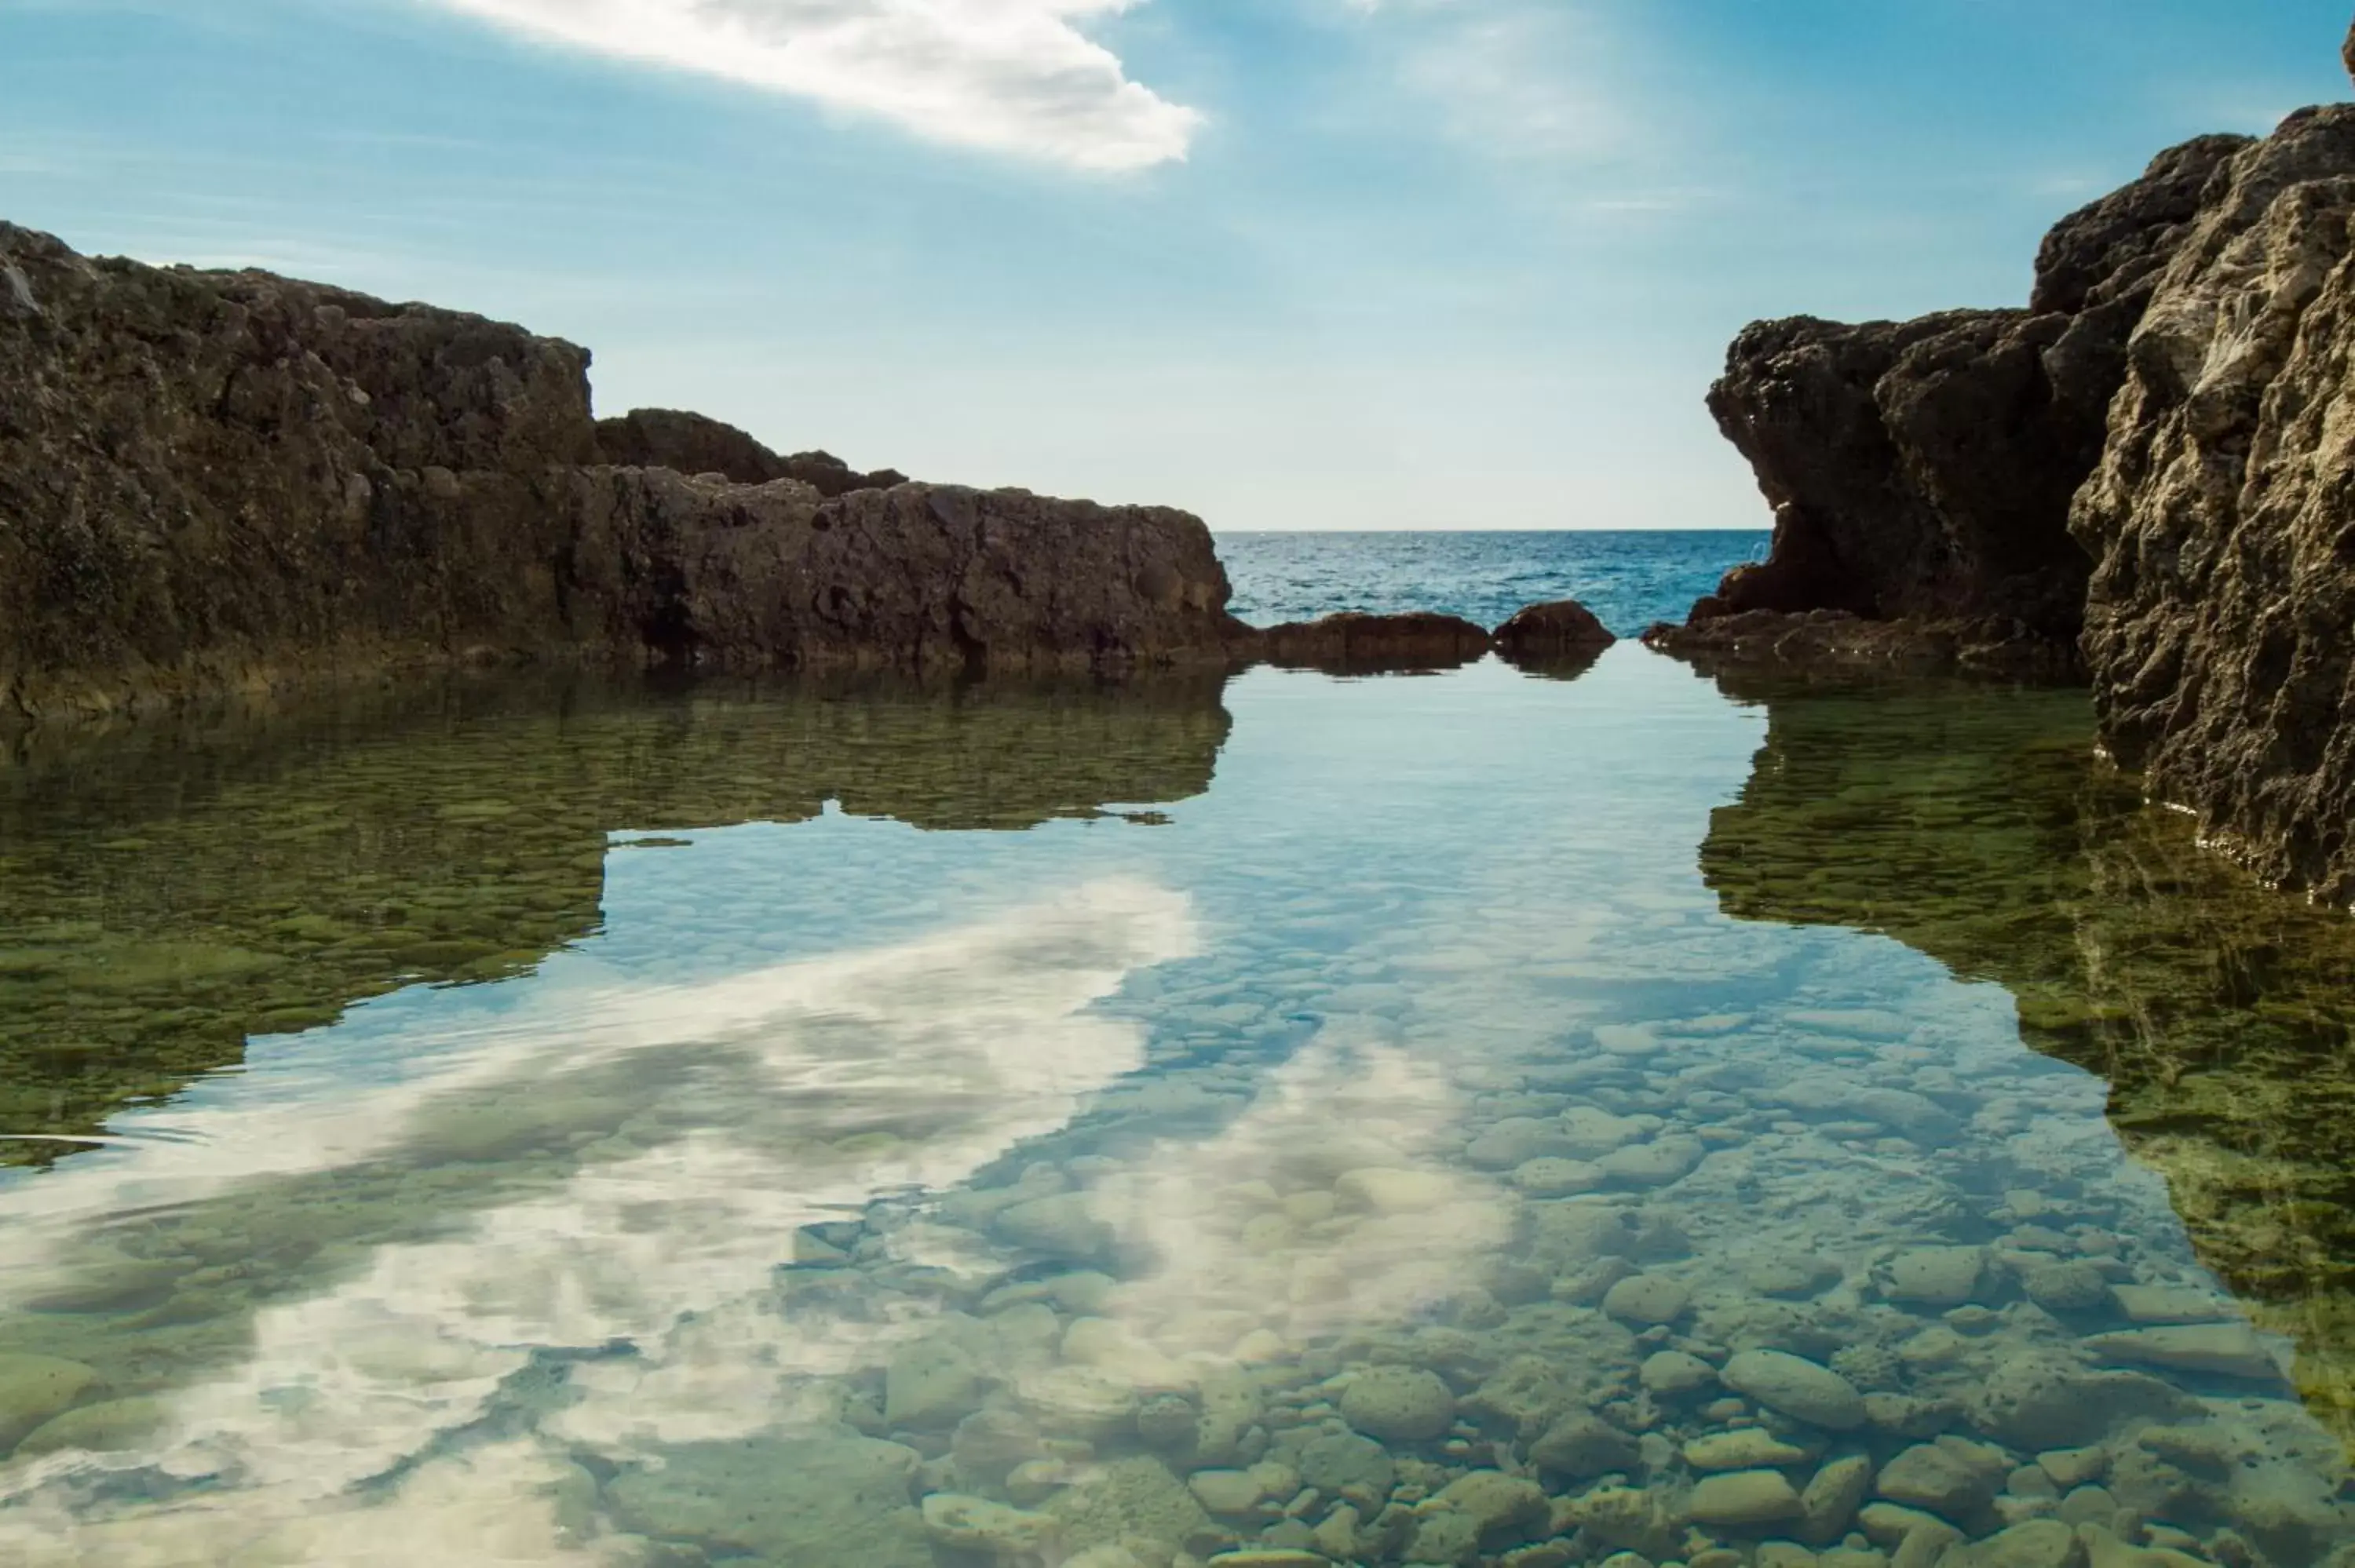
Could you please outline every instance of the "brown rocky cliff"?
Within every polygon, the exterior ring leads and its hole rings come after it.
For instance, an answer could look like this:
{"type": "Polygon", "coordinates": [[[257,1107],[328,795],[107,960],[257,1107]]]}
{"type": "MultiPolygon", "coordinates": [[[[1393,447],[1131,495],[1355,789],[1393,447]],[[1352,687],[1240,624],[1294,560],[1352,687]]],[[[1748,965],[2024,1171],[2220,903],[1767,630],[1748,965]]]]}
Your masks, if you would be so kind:
{"type": "MultiPolygon", "coordinates": [[[[1681,641],[1689,644],[1778,632],[1770,620],[1712,628],[1710,622],[1820,611],[1934,629],[1934,644],[1999,662],[2067,662],[2079,626],[2090,562],[2066,529],[2070,498],[2100,458],[2108,401],[2125,375],[2125,346],[2165,262],[2198,215],[2211,175],[2246,139],[2207,136],[2162,154],[2135,184],[2066,217],[2044,241],[2028,308],[1952,312],[1902,323],[1841,323],[1804,317],[1753,324],[1737,338],[1709,403],[1721,429],[1752,463],[1777,520],[1770,558],[1731,573],[1715,595],[1698,603],[1681,641]]],[[[1847,641],[1885,652],[1892,639],[1866,636],[1847,641]]]]}
{"type": "MultiPolygon", "coordinates": [[[[1058,666],[1222,655],[1243,630],[1225,614],[1228,588],[1203,524],[1185,514],[914,484],[880,492],[819,453],[779,461],[786,476],[746,485],[600,461],[608,436],[591,415],[585,350],[478,317],[256,273],[204,272],[80,257],[54,238],[0,224],[0,708],[43,714],[152,705],[194,691],[416,662],[563,656],[752,665],[824,662],[1058,666]]],[[[728,427],[671,415],[667,439],[706,439],[728,427]]],[[[734,431],[751,461],[767,449],[734,431]]]]}
{"type": "Polygon", "coordinates": [[[2304,111],[2231,161],[2208,213],[2169,262],[2129,347],[2130,373],[2113,409],[2103,462],[2076,499],[2072,528],[2094,558],[2084,639],[2102,736],[2122,762],[2143,770],[2153,794],[2198,811],[2210,832],[2267,876],[2346,904],[2355,895],[2355,105],[2304,111]]]}

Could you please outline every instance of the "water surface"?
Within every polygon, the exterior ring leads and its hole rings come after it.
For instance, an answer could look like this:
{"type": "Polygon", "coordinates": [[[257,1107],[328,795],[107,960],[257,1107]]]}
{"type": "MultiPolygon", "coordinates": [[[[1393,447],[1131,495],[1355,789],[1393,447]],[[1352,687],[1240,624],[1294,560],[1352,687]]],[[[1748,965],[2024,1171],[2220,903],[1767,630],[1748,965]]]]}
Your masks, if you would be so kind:
{"type": "Polygon", "coordinates": [[[0,1042],[19,1158],[0,1199],[0,1555],[27,1563],[1161,1564],[1247,1549],[1370,1563],[1868,1563],[1939,1529],[2027,1550],[2080,1531],[2099,1562],[2322,1563],[2355,1538],[2342,1491],[2344,926],[2249,890],[2091,766],[2079,694],[1721,683],[1627,645],[1572,682],[1486,664],[1441,677],[1339,681],[1294,673],[1145,689],[463,686],[401,703],[23,747],[0,779],[0,1042]]]}
{"type": "Polygon", "coordinates": [[[1344,609],[1387,614],[1425,609],[1457,615],[1491,629],[1525,605],[1570,598],[1580,599],[1619,635],[1634,637],[1657,621],[1682,621],[1696,599],[1713,591],[1724,573],[1735,565],[1764,558],[1770,534],[1764,530],[1658,530],[1221,533],[1217,542],[1234,588],[1234,613],[1261,626],[1313,619],[1344,609]]]}

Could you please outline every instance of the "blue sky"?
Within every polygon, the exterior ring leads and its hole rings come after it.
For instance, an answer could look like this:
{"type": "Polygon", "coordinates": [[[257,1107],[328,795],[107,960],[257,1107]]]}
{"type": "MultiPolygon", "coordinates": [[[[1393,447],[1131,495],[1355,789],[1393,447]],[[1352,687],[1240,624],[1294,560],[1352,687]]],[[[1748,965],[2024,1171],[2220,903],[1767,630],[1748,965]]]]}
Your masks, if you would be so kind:
{"type": "Polygon", "coordinates": [[[1749,318],[1807,312],[1849,318],[2022,301],[2037,238],[2056,216],[2133,175],[2159,147],[2206,130],[2261,131],[2296,105],[2350,95],[2336,59],[2345,0],[0,0],[0,214],[93,251],[280,270],[508,318],[591,345],[601,412],[649,404],[702,408],[790,450],[813,446],[929,477],[1189,507],[1219,527],[1752,526],[1764,508],[1700,404],[1728,339],[1749,318]]]}

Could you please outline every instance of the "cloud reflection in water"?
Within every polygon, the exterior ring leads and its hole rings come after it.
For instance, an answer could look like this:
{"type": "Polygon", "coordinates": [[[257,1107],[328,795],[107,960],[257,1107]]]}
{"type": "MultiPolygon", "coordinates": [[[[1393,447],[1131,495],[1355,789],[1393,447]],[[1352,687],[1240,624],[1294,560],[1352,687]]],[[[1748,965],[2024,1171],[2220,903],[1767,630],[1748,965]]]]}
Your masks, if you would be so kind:
{"type": "Polygon", "coordinates": [[[421,1562],[444,1545],[474,1561],[495,1539],[501,1560],[601,1561],[564,1547],[550,1507],[525,1501],[571,1467],[537,1438],[449,1445],[541,1351],[632,1351],[581,1362],[546,1436],[623,1457],[666,1443],[749,1435],[788,1416],[794,1379],[872,1364],[895,1325],[781,1317],[768,1295],[801,1227],[854,1213],[881,1192],[954,1186],[1017,1143],[1065,1124],[1084,1096],[1144,1065],[1142,1029],[1089,1010],[1134,970],[1191,955],[1199,942],[1185,896],[1133,882],[1103,881],[1053,900],[909,942],[782,965],[706,984],[603,987],[558,994],[462,1039],[415,1042],[431,1071],[357,1097],[325,1071],[251,1086],[230,1106],[154,1119],[177,1137],[79,1162],[15,1193],[19,1220],[0,1241],[0,1302],[36,1300],[88,1263],[81,1237],[131,1213],[192,1234],[269,1231],[271,1215],[335,1200],[339,1178],[386,1170],[456,1212],[439,1237],[369,1245],[359,1266],[321,1289],[253,1309],[250,1355],[164,1396],[165,1425],[149,1444],[109,1456],[73,1452],[17,1466],[5,1478],[0,1547],[27,1563],[421,1562]],[[95,1471],[150,1468],[218,1483],[104,1524],[78,1501],[95,1471]]]}

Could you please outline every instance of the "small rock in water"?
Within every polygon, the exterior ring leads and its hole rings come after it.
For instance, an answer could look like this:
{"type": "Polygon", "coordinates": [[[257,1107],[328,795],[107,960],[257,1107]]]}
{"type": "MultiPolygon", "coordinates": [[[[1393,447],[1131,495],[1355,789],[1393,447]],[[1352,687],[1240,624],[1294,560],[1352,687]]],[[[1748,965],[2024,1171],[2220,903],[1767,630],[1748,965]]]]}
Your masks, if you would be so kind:
{"type": "Polygon", "coordinates": [[[1951,1435],[1902,1450],[1883,1467],[1875,1481],[1878,1495],[1893,1502],[1934,1512],[1951,1520],[1965,1520],[1988,1506],[2002,1489],[2011,1464],[2002,1451],[1951,1435]]]}
{"type": "Polygon", "coordinates": [[[1426,1370],[1392,1366],[1376,1366],[1355,1376],[1339,1401],[1342,1416],[1355,1430],[1387,1442],[1423,1442],[1443,1436],[1455,1421],[1457,1402],[1443,1379],[1426,1370]]]}
{"type": "Polygon", "coordinates": [[[1192,1401],[1178,1393],[1159,1393],[1142,1402],[1135,1420],[1139,1437],[1149,1448],[1178,1454],[1195,1446],[1199,1415],[1192,1401]]]}
{"type": "Polygon", "coordinates": [[[1882,1295],[1890,1300],[1942,1308],[1958,1306],[1972,1299],[1979,1291],[1988,1261],[1985,1249],[1974,1246],[1922,1248],[1899,1255],[1886,1264],[1877,1277],[1882,1295]]]}
{"type": "Polygon", "coordinates": [[[2038,1520],[2012,1526],[1984,1541],[1948,1552],[1940,1568],[2075,1568],[2083,1559],[2076,1531],[2058,1520],[2038,1520]]]}
{"type": "Polygon", "coordinates": [[[949,1493],[933,1493],[922,1499],[920,1508],[926,1533],[942,1545],[1009,1559],[1038,1554],[1051,1545],[1058,1532],[1058,1521],[1047,1515],[1028,1512],[977,1497],[949,1493]]]}
{"type": "Polygon", "coordinates": [[[1094,1215],[1086,1193],[1064,1192],[1014,1203],[1000,1211],[992,1222],[992,1230],[1007,1243],[1053,1256],[1077,1261],[1093,1260],[1107,1252],[1113,1238],[1111,1229],[1094,1215]]]}
{"type": "Polygon", "coordinates": [[[1004,1483],[1007,1497],[1018,1506],[1029,1507],[1045,1501],[1069,1482],[1071,1468],[1062,1460],[1042,1458],[1024,1461],[1007,1472],[1004,1483]]]}
{"type": "Polygon", "coordinates": [[[2230,1300],[2205,1290],[2177,1287],[2122,1284],[2112,1287],[2112,1295],[2121,1314],[2130,1321],[2143,1325],[2190,1324],[2234,1319],[2238,1310],[2230,1300]]]}
{"type": "Polygon", "coordinates": [[[1597,1190],[1608,1180],[1601,1167],[1588,1160],[1559,1157],[1540,1157],[1528,1160],[1515,1169],[1510,1179],[1515,1186],[1530,1196],[1543,1198],[1562,1197],[1597,1190]]]}
{"type": "Polygon", "coordinates": [[[1538,1159],[1567,1157],[1573,1146],[1556,1121],[1533,1118],[1508,1118],[1490,1125],[1467,1145],[1464,1156],[1467,1163],[1480,1169],[1495,1171],[1512,1170],[1538,1159]]]}
{"type": "Polygon", "coordinates": [[[1727,1386],[1779,1413],[1836,1432],[1864,1425],[1868,1416],[1862,1396],[1844,1377],[1817,1363],[1784,1351],[1750,1350],[1732,1357],[1719,1376],[1727,1386]]]}
{"type": "Polygon", "coordinates": [[[2030,1300],[2046,1310],[2063,1315],[2095,1311],[2112,1307],[2114,1298],[2110,1283],[2096,1266],[2080,1259],[2037,1266],[2021,1272],[2021,1286],[2030,1300]]]}
{"type": "Polygon", "coordinates": [[[1800,1512],[1800,1496],[1780,1471],[1768,1469],[1710,1475],[1698,1482],[1689,1496],[1689,1513],[1697,1523],[1730,1526],[1756,1526],[1792,1518],[1800,1512]]]}
{"type": "Polygon", "coordinates": [[[1844,1536],[1870,1490],[1873,1475],[1872,1460],[1863,1455],[1849,1455],[1832,1459],[1820,1467],[1801,1495],[1800,1539],[1812,1545],[1828,1545],[1844,1536]]]}
{"type": "Polygon", "coordinates": [[[2203,1560],[2167,1547],[2136,1547],[2120,1539],[2113,1531],[2098,1523],[2088,1523],[2080,1527],[2077,1535],[2085,1551],[2085,1568],[2208,1568],[2203,1560]]]}
{"type": "Polygon", "coordinates": [[[2036,1456],[2036,1464],[2063,1492],[2097,1478],[2107,1469],[2109,1457],[2106,1449],[2095,1446],[2045,1450],[2036,1456]]]}
{"type": "Polygon", "coordinates": [[[1682,1452],[1687,1464],[1698,1471],[1724,1471],[1787,1467],[1804,1462],[1810,1457],[1806,1449],[1787,1442],[1763,1428],[1749,1427],[1700,1436],[1685,1444],[1682,1452]]]}
{"type": "Polygon", "coordinates": [[[1436,1501],[1472,1519],[1482,1539],[1517,1528],[1544,1521],[1550,1506],[1545,1493],[1536,1481],[1494,1470],[1474,1470],[1449,1483],[1437,1496],[1436,1501]]]}
{"type": "Polygon", "coordinates": [[[1644,1389],[1665,1399],[1685,1397],[1714,1386],[1718,1380],[1717,1371],[1707,1361],[1684,1351],[1660,1351],[1645,1359],[1638,1375],[1644,1389]]]}
{"type": "Polygon", "coordinates": [[[1634,1469],[1639,1458],[1636,1444],[1626,1434],[1591,1413],[1580,1411],[1562,1417],[1529,1448],[1529,1461],[1537,1469],[1582,1478],[1634,1469]]]}
{"type": "Polygon", "coordinates": [[[1213,1515],[1240,1515],[1253,1511],[1265,1494],[1258,1479],[1250,1471],[1209,1469],[1198,1471],[1188,1478],[1188,1486],[1203,1507],[1213,1515]]]}
{"type": "Polygon", "coordinates": [[[1613,1285],[1602,1298],[1602,1308],[1608,1316],[1631,1324],[1644,1326],[1671,1323],[1683,1315],[1691,1302],[1689,1291],[1681,1285],[1662,1276],[1638,1274],[1613,1285]]]}
{"type": "Polygon", "coordinates": [[[2217,1323],[2141,1329],[2094,1336],[2084,1341],[2088,1347],[2109,1361],[2156,1366],[2173,1371],[2211,1373],[2257,1381],[2276,1381],[2282,1376],[2280,1366],[2253,1330],[2243,1323],[2217,1323]]]}
{"type": "Polygon", "coordinates": [[[919,1431],[951,1425],[973,1412],[979,1402],[983,1375],[968,1351],[943,1338],[932,1338],[902,1346],[891,1358],[886,1372],[885,1421],[890,1427],[919,1431]]]}
{"type": "Polygon", "coordinates": [[[1380,1444],[1353,1432],[1326,1436],[1311,1441],[1300,1453],[1298,1466],[1305,1483],[1323,1492],[1337,1495],[1356,1489],[1387,1496],[1395,1482],[1393,1461],[1380,1444]]]}
{"type": "Polygon", "coordinates": [[[1644,1137],[1647,1124],[1591,1106],[1576,1106],[1563,1112],[1558,1119],[1562,1137],[1567,1140],[1567,1154],[1575,1159],[1596,1160],[1644,1137]]]}
{"type": "Polygon", "coordinates": [[[1698,1139],[1687,1137],[1670,1137],[1649,1143],[1623,1148],[1604,1156],[1595,1162],[1608,1179],[1633,1186],[1646,1187],[1666,1185],[1689,1174],[1706,1153],[1706,1146],[1698,1139]]]}

